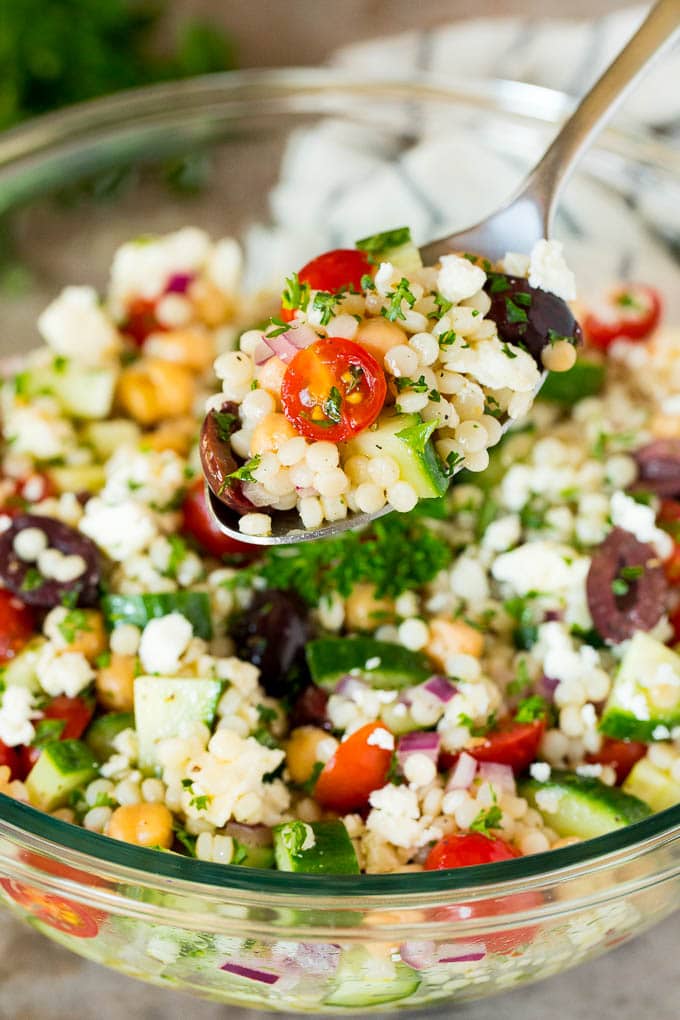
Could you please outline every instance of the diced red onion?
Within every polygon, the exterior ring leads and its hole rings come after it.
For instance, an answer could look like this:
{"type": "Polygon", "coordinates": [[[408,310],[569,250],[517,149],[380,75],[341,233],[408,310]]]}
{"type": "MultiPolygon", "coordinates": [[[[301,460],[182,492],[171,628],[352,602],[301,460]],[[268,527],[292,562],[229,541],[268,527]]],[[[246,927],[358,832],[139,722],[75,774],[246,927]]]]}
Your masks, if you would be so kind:
{"type": "Polygon", "coordinates": [[[558,679],[546,676],[544,673],[538,682],[537,687],[538,693],[551,703],[554,698],[555,691],[560,682],[558,679]]]}
{"type": "Polygon", "coordinates": [[[434,964],[436,960],[436,950],[435,943],[431,941],[410,940],[402,943],[399,950],[401,959],[404,963],[418,970],[426,969],[434,964]]]}
{"type": "Polygon", "coordinates": [[[561,621],[564,615],[562,610],[554,609],[545,611],[544,622],[548,622],[561,621]]]}
{"type": "Polygon", "coordinates": [[[228,822],[225,827],[226,834],[236,839],[240,842],[248,846],[255,847],[264,847],[271,846],[273,842],[272,830],[268,826],[260,824],[254,825],[250,825],[234,822],[228,822]]]}
{"type": "Polygon", "coordinates": [[[259,341],[254,349],[253,356],[254,363],[258,366],[263,364],[269,360],[274,356],[273,350],[263,340],[259,341]]]}
{"type": "Polygon", "coordinates": [[[190,273],[179,273],[171,275],[165,288],[165,293],[172,293],[185,294],[194,278],[194,274],[190,273]]]}
{"type": "Polygon", "coordinates": [[[277,963],[293,968],[297,968],[309,974],[329,975],[335,972],[339,964],[341,950],[338,945],[326,943],[311,943],[302,942],[293,944],[287,943],[283,945],[280,956],[275,946],[272,955],[277,958],[277,963]]]}
{"type": "Polygon", "coordinates": [[[255,981],[270,985],[276,983],[279,979],[281,975],[268,971],[264,971],[237,963],[229,961],[222,965],[220,969],[229,973],[255,981]]]}
{"type": "Polygon", "coordinates": [[[439,947],[437,955],[438,963],[470,962],[479,961],[485,958],[487,954],[486,946],[482,943],[452,943],[439,947]]]}
{"type": "Polygon", "coordinates": [[[501,790],[514,794],[516,789],[514,774],[511,767],[504,764],[493,762],[481,762],[479,765],[479,774],[481,778],[501,790]]]}
{"type": "Polygon", "coordinates": [[[457,688],[451,683],[447,677],[440,675],[433,675],[424,683],[424,689],[435,696],[441,703],[446,703],[451,700],[457,691],[457,688]]]}
{"type": "Polygon", "coordinates": [[[263,335],[264,344],[286,364],[290,363],[299,350],[305,349],[318,338],[317,334],[304,323],[288,330],[280,335],[271,336],[263,335]]]}
{"type": "Polygon", "coordinates": [[[318,335],[310,326],[305,323],[297,323],[292,325],[288,332],[284,334],[289,340],[298,350],[305,349],[320,338],[318,335]]]}
{"type": "Polygon", "coordinates": [[[478,763],[472,756],[463,751],[460,755],[451,773],[446,786],[447,790],[460,789],[469,789],[476,775],[478,763]]]}
{"type": "Polygon", "coordinates": [[[402,766],[408,756],[415,753],[423,754],[436,763],[439,757],[440,743],[440,737],[437,732],[413,732],[403,735],[398,742],[396,752],[399,762],[402,766]]]}

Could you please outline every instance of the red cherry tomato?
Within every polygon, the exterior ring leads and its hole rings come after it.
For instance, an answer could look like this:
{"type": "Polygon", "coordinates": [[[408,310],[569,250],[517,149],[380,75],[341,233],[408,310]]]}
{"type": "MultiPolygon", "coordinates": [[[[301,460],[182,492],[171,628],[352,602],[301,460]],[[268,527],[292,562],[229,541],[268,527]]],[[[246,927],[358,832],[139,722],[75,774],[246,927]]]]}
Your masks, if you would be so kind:
{"type": "Polygon", "coordinates": [[[672,644],[680,643],[680,605],[678,605],[674,611],[670,614],[669,619],[671,625],[673,629],[673,637],[671,641],[672,644]]]}
{"type": "MultiPolygon", "coordinates": [[[[535,759],[545,727],[545,720],[541,719],[526,723],[517,722],[510,718],[500,721],[496,729],[486,735],[484,743],[471,748],[466,748],[466,752],[480,762],[491,762],[509,765],[517,775],[523,773],[535,759]]],[[[440,757],[440,764],[443,769],[452,768],[459,755],[443,751],[440,757]]]]}
{"type": "Polygon", "coordinates": [[[620,286],[607,293],[602,310],[594,310],[587,313],[583,322],[583,328],[587,341],[593,346],[605,350],[617,339],[641,340],[647,337],[656,327],[660,319],[662,306],[660,296],[655,289],[643,284],[631,284],[627,286],[620,286]]]}
{"type": "Polygon", "coordinates": [[[370,793],[385,785],[392,760],[392,748],[383,744],[393,744],[393,737],[382,723],[372,722],[357,730],[341,743],[333,756],[325,765],[319,776],[314,791],[314,797],[323,807],[342,813],[359,810],[367,805],[370,793]]]}
{"type": "Polygon", "coordinates": [[[469,833],[459,833],[443,837],[431,850],[424,864],[424,870],[437,870],[486,864],[516,858],[520,853],[502,839],[475,832],[469,833]]]}
{"type": "Polygon", "coordinates": [[[157,299],[150,299],[139,297],[132,300],[127,307],[127,315],[125,320],[121,325],[121,330],[133,340],[135,344],[141,347],[149,335],[154,332],[162,331],[164,328],[156,316],[156,307],[157,299]]]}
{"type": "Polygon", "coordinates": [[[676,542],[670,556],[664,561],[663,565],[666,578],[671,585],[676,585],[680,584],[680,543],[676,542]]]}
{"type": "Polygon", "coordinates": [[[7,766],[10,771],[10,779],[16,779],[21,777],[21,765],[19,755],[15,748],[7,746],[4,742],[0,740],[0,767],[7,766]]]}
{"type": "MultiPolygon", "coordinates": [[[[76,739],[80,738],[88,726],[94,713],[94,705],[83,698],[59,695],[43,708],[43,719],[62,721],[64,725],[61,731],[53,738],[59,740],[76,739]]],[[[19,752],[21,773],[23,777],[27,775],[40,757],[41,748],[30,745],[23,745],[19,752]]]]}
{"type": "Polygon", "coordinates": [[[387,390],[384,372],[374,357],[357,343],[341,338],[330,338],[317,340],[307,348],[298,352],[290,363],[283,377],[281,396],[284,414],[300,433],[309,439],[342,442],[368,428],[377,418],[384,406],[387,390]]]}
{"type": "MultiPolygon", "coordinates": [[[[299,280],[309,285],[312,290],[334,293],[343,288],[351,288],[357,291],[361,291],[361,279],[364,274],[372,274],[373,267],[364,251],[353,249],[337,249],[322,254],[305,265],[298,273],[299,280]]],[[[291,321],[294,316],[294,310],[282,308],[281,315],[284,321],[291,321]]]]}
{"type": "Polygon", "coordinates": [[[60,931],[78,938],[93,938],[97,936],[101,925],[107,917],[103,912],[54,894],[43,891],[12,879],[0,879],[0,884],[7,894],[34,918],[60,931]]]}
{"type": "Polygon", "coordinates": [[[4,664],[14,657],[35,633],[35,621],[32,612],[21,600],[5,589],[0,589],[0,664],[4,664]]]}
{"type": "Polygon", "coordinates": [[[605,737],[599,751],[588,755],[586,760],[590,763],[613,766],[616,772],[617,784],[622,784],[634,766],[647,753],[647,745],[641,742],[621,740],[605,737]]]}
{"type": "Polygon", "coordinates": [[[250,545],[231,538],[221,532],[214,521],[206,503],[205,486],[202,478],[198,478],[190,487],[186,495],[181,508],[182,516],[181,531],[190,536],[209,554],[218,558],[227,555],[240,555],[252,558],[257,555],[257,549],[250,545]]]}

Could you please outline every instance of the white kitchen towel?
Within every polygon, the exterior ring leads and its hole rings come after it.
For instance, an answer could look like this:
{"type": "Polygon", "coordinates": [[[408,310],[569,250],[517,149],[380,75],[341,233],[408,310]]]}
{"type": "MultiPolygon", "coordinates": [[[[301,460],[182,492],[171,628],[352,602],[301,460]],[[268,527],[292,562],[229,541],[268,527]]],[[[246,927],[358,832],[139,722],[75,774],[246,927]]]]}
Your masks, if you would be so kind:
{"type": "MultiPolygon", "coordinates": [[[[456,113],[418,104],[398,103],[389,112],[398,129],[383,130],[379,119],[327,116],[292,133],[283,157],[279,180],[270,195],[271,224],[252,227],[247,240],[253,285],[267,284],[326,248],[349,244],[373,231],[409,223],[417,244],[473,222],[501,203],[547,144],[554,126],[543,132],[497,116],[486,119],[482,131],[477,110],[467,107],[456,113]]],[[[338,51],[329,63],[357,77],[432,74],[441,81],[464,84],[498,78],[551,87],[578,99],[639,25],[647,8],[634,7],[594,21],[487,18],[368,41],[338,51]]],[[[638,277],[677,291],[677,253],[672,250],[680,237],[680,180],[661,183],[657,175],[638,171],[604,155],[591,160],[594,176],[579,175],[567,191],[556,226],[582,281],[601,284],[604,278],[638,277]],[[592,243],[595,220],[598,243],[592,243]]],[[[653,69],[626,104],[622,116],[680,144],[680,49],[676,49],[653,69]]],[[[529,93],[528,104],[552,106],[555,97],[529,93]]]]}

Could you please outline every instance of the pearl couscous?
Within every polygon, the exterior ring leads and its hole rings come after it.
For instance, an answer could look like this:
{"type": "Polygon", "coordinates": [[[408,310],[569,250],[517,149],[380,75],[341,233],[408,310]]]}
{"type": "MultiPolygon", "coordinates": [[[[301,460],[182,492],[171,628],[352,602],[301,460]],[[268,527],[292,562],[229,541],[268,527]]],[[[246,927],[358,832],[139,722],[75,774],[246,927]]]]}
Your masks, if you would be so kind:
{"type": "Polygon", "coordinates": [[[315,872],[388,872],[453,867],[548,851],[629,824],[680,800],[680,425],[677,411],[680,353],[678,332],[658,324],[658,298],[650,288],[618,288],[606,317],[582,309],[587,344],[576,364],[560,338],[542,356],[553,373],[532,408],[539,356],[501,339],[490,312],[509,272],[571,300],[572,281],[555,248],[539,247],[528,262],[510,255],[506,273],[456,256],[407,273],[381,260],[356,292],[330,293],[299,275],[288,281],[281,334],[247,328],[273,306],[241,295],[239,247],[188,228],[170,236],[125,244],[114,257],[109,290],[103,301],[89,288],[67,287],[37,323],[45,342],[1,386],[4,444],[0,489],[0,655],[4,664],[0,702],[0,792],[109,837],[226,864],[315,872]],[[441,465],[454,460],[466,469],[436,498],[422,499],[391,454],[298,433],[280,409],[287,364],[281,337],[313,331],[316,344],[342,337],[383,358],[386,383],[400,411],[425,430],[441,465]],[[239,476],[243,495],[260,509],[241,518],[255,532],[273,507],[297,507],[307,527],[359,508],[402,511],[329,540],[259,552],[222,535],[207,510],[200,460],[199,429],[207,398],[218,429],[250,469],[239,476]],[[224,389],[216,401],[210,367],[214,358],[224,389]],[[518,420],[502,440],[497,413],[518,420]]]}

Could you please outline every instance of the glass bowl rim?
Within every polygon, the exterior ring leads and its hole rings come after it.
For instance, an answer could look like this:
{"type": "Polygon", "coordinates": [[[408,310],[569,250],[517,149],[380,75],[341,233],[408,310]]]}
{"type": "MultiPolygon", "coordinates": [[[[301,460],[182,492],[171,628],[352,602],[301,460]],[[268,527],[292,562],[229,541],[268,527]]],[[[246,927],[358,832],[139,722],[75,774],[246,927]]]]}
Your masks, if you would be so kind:
{"type": "MultiPolygon", "coordinates": [[[[27,841],[37,853],[54,854],[66,848],[75,864],[86,868],[88,857],[105,871],[109,865],[124,881],[151,882],[171,879],[173,891],[260,893],[355,899],[359,896],[397,897],[402,901],[452,891],[477,889],[497,893],[508,883],[534,888],[572,873],[582,873],[620,863],[621,857],[642,854],[680,839],[680,804],[613,832],[575,845],[503,862],[448,871],[350,876],[302,875],[212,863],[119,842],[64,821],[0,794],[0,835],[27,841]]],[[[143,120],[176,108],[245,98],[250,101],[343,91],[387,99],[395,93],[422,101],[461,102],[538,123],[557,123],[573,102],[566,94],[541,86],[499,79],[457,81],[434,74],[374,75],[320,68],[290,68],[224,73],[126,91],[39,117],[0,135],[0,171],[10,170],[25,159],[49,159],[50,151],[74,135],[83,147],[94,144],[87,132],[113,130],[140,116],[143,120]]],[[[626,157],[676,174],[680,167],[680,150],[632,121],[607,130],[598,148],[611,148],[626,157]]]]}

